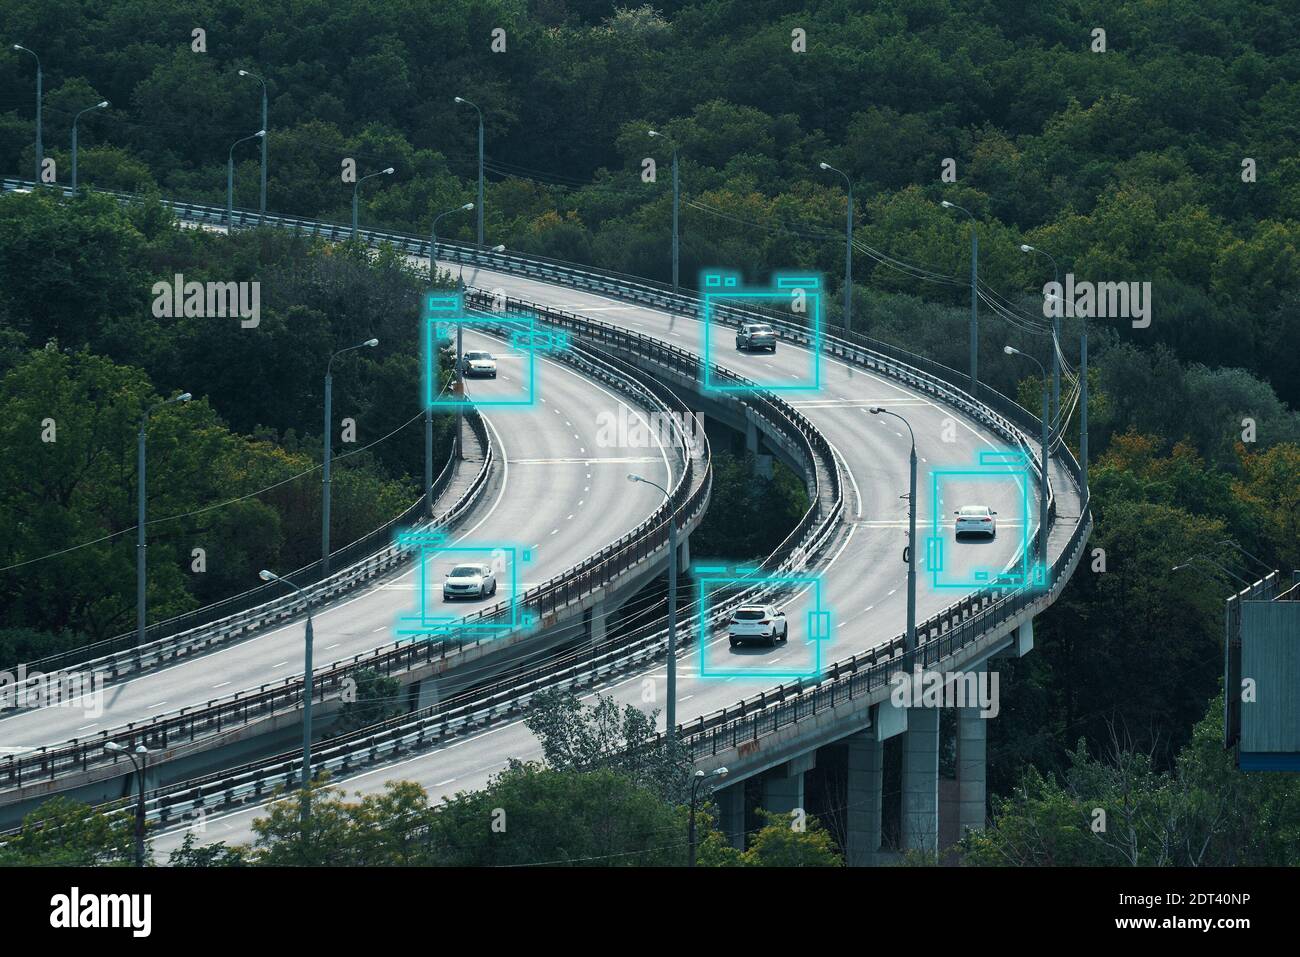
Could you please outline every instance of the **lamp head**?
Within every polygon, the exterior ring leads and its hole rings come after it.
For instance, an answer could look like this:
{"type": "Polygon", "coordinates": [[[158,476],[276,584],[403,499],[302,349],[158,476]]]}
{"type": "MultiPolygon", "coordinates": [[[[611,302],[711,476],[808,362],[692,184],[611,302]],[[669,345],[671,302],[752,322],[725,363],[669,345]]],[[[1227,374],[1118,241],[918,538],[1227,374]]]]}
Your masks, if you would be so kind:
{"type": "Polygon", "coordinates": [[[379,340],[376,338],[370,338],[363,343],[364,346],[369,347],[375,347],[379,344],[379,340]]]}
{"type": "Polygon", "coordinates": [[[126,748],[122,745],[113,741],[109,741],[104,744],[104,748],[106,751],[117,752],[125,752],[126,748]]]}
{"type": "Polygon", "coordinates": [[[472,202],[464,204],[461,208],[466,211],[470,211],[474,209],[476,205],[472,202]]]}
{"type": "Polygon", "coordinates": [[[869,413],[875,415],[880,413],[883,411],[883,407],[876,406],[872,406],[868,408],[869,413]]]}
{"type": "Polygon", "coordinates": [[[274,580],[278,577],[269,570],[264,569],[259,571],[258,575],[261,580],[269,582],[274,580]]]}
{"type": "Polygon", "coordinates": [[[247,70],[241,69],[237,72],[239,76],[246,76],[250,75],[247,70]]]}
{"type": "Polygon", "coordinates": [[[825,170],[829,170],[830,168],[829,164],[823,162],[818,163],[820,169],[825,170]]]}
{"type": "Polygon", "coordinates": [[[1029,253],[1035,250],[1035,247],[1027,244],[1021,244],[1019,248],[1023,252],[1029,253]]]}
{"type": "Polygon", "coordinates": [[[96,108],[108,108],[110,105],[110,101],[104,100],[96,105],[96,108]]]}
{"type": "Polygon", "coordinates": [[[463,98],[459,96],[454,96],[454,102],[458,104],[462,104],[466,102],[463,98]]]}
{"type": "Polygon", "coordinates": [[[177,396],[174,401],[179,402],[189,402],[192,398],[192,394],[188,392],[184,392],[177,396]]]}
{"type": "Polygon", "coordinates": [[[263,138],[266,134],[266,130],[259,130],[253,135],[257,138],[263,138]]]}
{"type": "Polygon", "coordinates": [[[1012,355],[1019,354],[1020,350],[1017,349],[1009,345],[1005,345],[1003,350],[1005,354],[1012,355]]]}
{"type": "Polygon", "coordinates": [[[644,481],[640,476],[633,473],[629,473],[626,477],[629,482],[636,483],[644,481]]]}
{"type": "Polygon", "coordinates": [[[499,253],[504,252],[506,248],[504,244],[500,244],[492,247],[491,252],[495,253],[499,253]]]}
{"type": "Polygon", "coordinates": [[[941,201],[941,206],[945,208],[952,208],[953,204],[946,200],[941,201]]]}
{"type": "Polygon", "coordinates": [[[395,171],[394,167],[390,166],[382,171],[386,175],[392,175],[395,171]]]}
{"type": "Polygon", "coordinates": [[[657,131],[652,129],[647,131],[648,132],[648,136],[653,137],[658,137],[662,135],[657,131]]]}
{"type": "Polygon", "coordinates": [[[726,777],[729,773],[729,770],[725,765],[714,770],[712,774],[720,778],[726,777]]]}

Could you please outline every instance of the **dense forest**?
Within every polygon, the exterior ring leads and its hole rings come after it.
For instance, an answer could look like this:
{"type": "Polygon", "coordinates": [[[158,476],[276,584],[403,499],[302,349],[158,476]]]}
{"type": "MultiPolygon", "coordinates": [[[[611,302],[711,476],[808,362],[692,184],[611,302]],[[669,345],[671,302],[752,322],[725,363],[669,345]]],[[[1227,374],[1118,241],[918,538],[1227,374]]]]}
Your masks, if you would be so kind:
{"type": "MultiPolygon", "coordinates": [[[[1119,736],[1171,775],[1220,688],[1223,598],[1236,583],[1212,570],[1168,571],[1199,552],[1252,580],[1267,566],[1300,569],[1300,6],[1251,0],[1026,4],[1017,0],[744,0],[672,0],[628,9],[593,0],[415,0],[165,2],[8,0],[0,37],[39,52],[45,72],[44,147],[67,183],[72,117],[103,98],[113,104],[79,120],[79,179],[96,187],[224,204],[228,150],[260,126],[260,76],[269,92],[269,210],[346,222],[353,192],[339,168],[350,157],[362,174],[394,166],[361,190],[361,220],[427,236],[434,215],[476,198],[477,114],[485,120],[487,242],[662,280],[670,278],[670,139],[681,161],[683,283],[692,284],[700,267],[727,264],[757,283],[777,268],[816,268],[843,289],[845,181],[818,168],[822,161],[848,174],[854,201],[853,328],[964,370],[971,221],[939,206],[946,199],[969,210],[979,231],[983,378],[1036,411],[1039,383],[1000,353],[1006,342],[1049,360],[1042,290],[1054,267],[1021,243],[1049,252],[1063,276],[1152,283],[1152,324],[1100,320],[1089,325],[1094,548],[1105,549],[1105,571],[1084,565],[1039,628],[1037,653],[1008,666],[1006,705],[989,738],[993,789],[1010,796],[1028,764],[1063,781],[1080,767],[1079,740],[1100,754],[1119,736]],[[806,52],[792,50],[792,31],[805,31],[806,52]]],[[[401,427],[404,418],[375,397],[412,382],[415,370],[392,314],[419,281],[398,261],[257,231],[232,240],[177,230],[153,203],[124,208],[95,195],[68,204],[35,194],[0,203],[0,435],[57,395],[71,417],[90,393],[113,439],[83,492],[30,482],[27,453],[0,460],[0,566],[131,525],[131,426],[143,398],[189,387],[201,400],[160,414],[156,442],[172,443],[174,484],[155,493],[157,514],[178,514],[309,469],[318,442],[319,370],[329,342],[378,335],[378,351],[349,359],[337,382],[371,439],[401,427]],[[148,285],[175,272],[226,279],[277,276],[264,319],[274,351],[246,350],[208,326],[148,319],[148,285]]],[[[302,500],[218,512],[228,547],[285,563],[310,559],[313,483],[284,486],[302,500]]],[[[113,594],[130,595],[129,548],[110,561],[82,551],[36,572],[0,571],[0,594],[17,622],[77,581],[113,582],[113,594]]],[[[409,501],[416,464],[377,445],[340,476],[358,531],[409,501]]],[[[32,58],[0,53],[0,167],[10,176],[33,176],[32,58]]],[[[5,661],[60,632],[102,636],[129,624],[129,604],[96,605],[97,589],[60,604],[59,620],[30,620],[39,635],[0,646],[5,661]]],[[[260,195],[256,145],[235,150],[235,204],[256,209],[260,195]]],[[[180,611],[205,597],[162,576],[156,608],[180,611]]],[[[443,219],[439,235],[472,242],[473,214],[443,219]]],[[[1077,371],[1079,322],[1065,320],[1061,354],[1077,371]]],[[[178,569],[194,535],[184,524],[168,535],[178,569]]],[[[832,323],[843,323],[842,293],[826,297],[832,323]]],[[[1062,431],[1077,449],[1077,416],[1067,412],[1062,431]]]]}

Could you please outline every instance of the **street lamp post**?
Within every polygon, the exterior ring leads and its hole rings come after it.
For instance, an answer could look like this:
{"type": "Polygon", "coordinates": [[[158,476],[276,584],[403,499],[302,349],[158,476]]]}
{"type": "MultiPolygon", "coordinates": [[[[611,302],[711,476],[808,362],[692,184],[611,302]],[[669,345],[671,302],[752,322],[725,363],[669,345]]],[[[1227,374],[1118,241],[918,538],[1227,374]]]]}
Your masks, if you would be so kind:
{"type": "Polygon", "coordinates": [[[648,136],[662,138],[668,141],[672,155],[671,167],[672,171],[673,202],[672,211],[672,281],[674,293],[679,291],[679,223],[680,199],[678,148],[676,143],[660,132],[653,130],[648,130],[648,136]]]}
{"type": "MultiPolygon", "coordinates": [[[[268,155],[268,135],[263,135],[261,139],[261,159],[259,213],[260,220],[264,220],[266,213],[267,191],[268,155]]],[[[246,70],[240,69],[239,75],[253,78],[261,84],[261,128],[264,133],[268,130],[268,102],[266,82],[263,78],[246,70]]]]}
{"type": "MultiPolygon", "coordinates": [[[[431,520],[433,516],[433,500],[432,496],[433,476],[433,412],[432,403],[428,403],[425,408],[424,427],[425,448],[424,463],[424,478],[426,509],[426,516],[431,520]]],[[[474,203],[466,203],[461,206],[444,212],[436,216],[433,221],[429,254],[430,266],[430,282],[434,282],[436,275],[436,259],[437,225],[440,219],[455,212],[473,210],[474,203]]],[[[425,352],[424,363],[426,373],[430,378],[429,386],[431,390],[434,365],[432,336],[422,336],[422,347],[425,352]]],[[[459,432],[456,439],[458,459],[459,457],[459,432]]],[[[459,363],[459,351],[456,357],[459,363]]]]}
{"type": "Polygon", "coordinates": [[[395,171],[394,167],[389,167],[380,171],[366,175],[358,179],[354,185],[352,201],[352,228],[351,235],[354,240],[358,234],[358,219],[359,187],[361,183],[370,178],[381,175],[392,175],[395,171]]]}
{"type": "Polygon", "coordinates": [[[945,200],[940,203],[943,208],[955,209],[965,213],[971,218],[971,303],[970,334],[970,384],[972,397],[978,398],[978,239],[977,222],[973,214],[962,207],[945,200]]]}
{"type": "Polygon", "coordinates": [[[690,795],[688,837],[689,848],[688,867],[695,867],[697,858],[697,840],[696,815],[699,786],[710,778],[725,778],[729,771],[725,766],[708,773],[702,770],[696,770],[692,778],[690,795]]]}
{"type": "MultiPolygon", "coordinates": [[[[1060,309],[1056,309],[1053,318],[1052,392],[1052,404],[1051,409],[1053,421],[1058,421],[1057,434],[1062,423],[1059,422],[1060,410],[1060,309]]],[[[1021,244],[1019,248],[1024,253],[1037,253],[1046,257],[1052,263],[1056,285],[1060,289],[1060,278],[1058,264],[1052,255],[1039,248],[1026,244],[1021,244]]]]}
{"type": "MultiPolygon", "coordinates": [[[[455,372],[457,400],[455,404],[456,412],[456,426],[454,448],[457,461],[463,461],[463,419],[465,396],[464,388],[463,335],[463,325],[462,318],[458,316],[456,326],[455,372]]],[[[426,465],[431,484],[432,461],[431,426],[427,433],[428,443],[426,447],[426,465]]],[[[464,301],[465,285],[463,275],[463,261],[462,261],[458,284],[462,305],[464,301]]],[[[505,252],[505,244],[498,244],[488,251],[495,254],[505,252]]]]}
{"type": "Polygon", "coordinates": [[[173,403],[190,401],[191,393],[185,392],[148,408],[140,418],[137,445],[137,645],[144,645],[146,638],[147,599],[146,534],[146,431],[149,418],[157,409],[173,403]]]}
{"type": "Polygon", "coordinates": [[[236,141],[231,145],[228,156],[227,208],[227,224],[229,230],[233,230],[233,152],[236,147],[247,140],[265,137],[265,130],[260,130],[255,133],[236,141]]]}
{"type": "Polygon", "coordinates": [[[477,112],[478,124],[477,151],[478,155],[478,171],[477,194],[477,244],[482,247],[485,243],[484,220],[484,122],[482,110],[475,104],[457,95],[453,101],[458,104],[471,106],[477,112]]]}
{"type": "Polygon", "coordinates": [[[677,533],[675,517],[672,513],[670,492],[662,486],[637,474],[628,474],[629,482],[648,484],[662,492],[670,504],[668,519],[668,542],[669,546],[668,569],[667,655],[666,734],[670,741],[676,741],[676,634],[677,612],[677,533]]]}
{"type": "Polygon", "coordinates": [[[1033,357],[1007,344],[1003,351],[1009,355],[1019,355],[1032,362],[1039,368],[1043,383],[1041,432],[1040,485],[1040,516],[1039,539],[1040,560],[1043,564],[1045,576],[1048,562],[1048,482],[1049,428],[1048,423],[1049,401],[1049,380],[1043,364],[1033,357]]]}
{"type": "Polygon", "coordinates": [[[109,101],[105,100],[82,110],[75,115],[72,125],[71,140],[72,174],[71,183],[72,194],[76,195],[78,187],[78,122],[81,116],[88,112],[109,107],[109,101]]]}
{"type": "Polygon", "coordinates": [[[854,211],[852,185],[850,177],[842,171],[822,161],[819,166],[822,170],[834,172],[840,175],[845,181],[847,190],[846,249],[844,312],[846,333],[852,331],[852,289],[853,215],[854,211]]]}
{"type": "Polygon", "coordinates": [[[444,217],[460,211],[469,211],[475,209],[475,204],[471,202],[440,213],[434,218],[431,231],[431,238],[429,251],[430,267],[430,282],[435,279],[435,266],[438,222],[444,217]]]}
{"type": "Polygon", "coordinates": [[[138,797],[135,814],[135,858],[137,867],[144,867],[145,857],[144,837],[146,820],[145,800],[147,755],[152,752],[143,745],[137,745],[134,749],[130,749],[119,743],[111,741],[104,744],[104,749],[110,752],[124,754],[130,759],[138,779],[138,797]],[[140,761],[135,760],[138,754],[140,761]]]}
{"type": "Polygon", "coordinates": [[[299,818],[305,823],[310,814],[310,802],[313,678],[313,623],[310,597],[304,590],[291,581],[268,570],[261,570],[258,576],[264,581],[278,581],[295,590],[304,602],[306,613],[304,664],[302,769],[300,778],[303,795],[299,818]]]}
{"type": "Polygon", "coordinates": [[[33,51],[15,42],[11,47],[16,51],[27,52],[33,56],[36,62],[36,107],[35,130],[35,168],[34,183],[39,184],[41,180],[43,157],[42,103],[43,71],[39,56],[33,51]]]}
{"type": "Polygon", "coordinates": [[[331,491],[332,429],[332,361],[339,355],[361,348],[378,346],[378,339],[372,338],[361,343],[333,352],[328,361],[324,384],[323,482],[322,513],[322,577],[328,576],[330,569],[330,513],[331,491]]]}
{"type": "MultiPolygon", "coordinates": [[[[1088,321],[1086,316],[1082,316],[1080,338],[1080,368],[1079,372],[1080,390],[1080,415],[1079,438],[1081,481],[1084,508],[1090,503],[1089,482],[1089,461],[1088,420],[1089,398],[1088,365],[1088,321]]],[[[1064,301],[1059,295],[1051,295],[1047,297],[1060,303],[1059,309],[1064,307],[1064,301]]]]}
{"type": "Polygon", "coordinates": [[[899,414],[883,407],[875,406],[868,409],[871,414],[883,414],[892,416],[902,421],[907,426],[911,440],[911,448],[909,458],[909,537],[906,551],[907,583],[906,653],[916,649],[916,565],[915,544],[917,540],[916,526],[917,476],[917,456],[914,432],[906,418],[899,414]]]}

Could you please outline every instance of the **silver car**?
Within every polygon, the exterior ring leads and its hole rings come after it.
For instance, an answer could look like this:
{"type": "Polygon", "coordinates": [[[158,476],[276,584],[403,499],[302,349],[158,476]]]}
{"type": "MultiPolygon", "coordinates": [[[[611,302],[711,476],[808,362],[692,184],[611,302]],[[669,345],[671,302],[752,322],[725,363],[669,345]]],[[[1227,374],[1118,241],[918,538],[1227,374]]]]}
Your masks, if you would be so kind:
{"type": "Polygon", "coordinates": [[[767,323],[747,322],[741,325],[736,335],[736,349],[742,351],[765,350],[775,353],[777,338],[775,329],[767,323]]]}
{"type": "Polygon", "coordinates": [[[983,505],[967,505],[955,511],[955,535],[959,538],[964,535],[977,535],[986,536],[991,538],[996,536],[996,521],[994,517],[998,513],[983,505]]]}
{"type": "Polygon", "coordinates": [[[734,647],[745,641],[763,641],[770,647],[774,647],[778,641],[785,642],[788,637],[788,624],[784,613],[771,605],[752,605],[739,607],[732,615],[728,628],[730,646],[734,647]]]}
{"type": "Polygon", "coordinates": [[[495,594],[497,586],[494,572],[488,564],[460,564],[452,568],[445,578],[443,586],[443,601],[459,598],[486,598],[495,594]]]}

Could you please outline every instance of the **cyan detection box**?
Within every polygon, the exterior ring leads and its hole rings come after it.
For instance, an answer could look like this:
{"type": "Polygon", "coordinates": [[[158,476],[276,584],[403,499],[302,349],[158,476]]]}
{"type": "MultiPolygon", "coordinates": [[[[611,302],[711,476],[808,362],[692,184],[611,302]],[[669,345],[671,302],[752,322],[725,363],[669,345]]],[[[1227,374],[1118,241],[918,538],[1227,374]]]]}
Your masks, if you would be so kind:
{"type": "Polygon", "coordinates": [[[737,273],[707,269],[701,274],[700,285],[703,313],[703,389],[734,394],[751,394],[757,391],[792,392],[807,392],[820,390],[821,352],[823,332],[821,276],[804,272],[775,274],[771,288],[745,288],[737,273]],[[729,334],[734,331],[733,327],[719,321],[716,314],[719,307],[729,304],[739,306],[760,306],[772,313],[774,318],[787,318],[792,322],[806,328],[810,338],[807,370],[796,378],[784,377],[774,371],[759,376],[747,375],[754,384],[740,384],[720,378],[714,374],[711,340],[715,326],[729,334]]]}
{"type": "Polygon", "coordinates": [[[394,540],[398,548],[415,553],[417,602],[414,612],[400,617],[394,630],[396,635],[437,639],[446,638],[454,632],[468,632],[477,638],[508,632],[529,623],[520,603],[520,565],[531,561],[531,551],[514,545],[498,544],[449,544],[445,531],[409,529],[398,532],[394,540]],[[507,613],[490,621],[466,621],[460,605],[442,601],[442,579],[445,569],[460,563],[490,564],[497,576],[499,590],[508,592],[503,599],[494,598],[464,610],[469,612],[507,602],[507,613]]]}
{"type": "MultiPolygon", "coordinates": [[[[823,607],[821,577],[813,574],[766,574],[751,568],[728,569],[724,566],[694,566],[692,570],[698,584],[697,614],[699,677],[713,679],[750,679],[768,682],[773,678],[792,679],[820,677],[823,665],[823,648],[831,639],[831,614],[823,607]],[[725,634],[719,638],[711,636],[707,627],[710,609],[716,604],[720,590],[737,587],[750,588],[763,585],[794,590],[796,596],[803,590],[811,594],[811,605],[804,616],[787,619],[787,643],[778,646],[788,654],[804,645],[811,646],[804,667],[795,667],[782,663],[741,668],[718,658],[735,656],[725,634]],[[719,650],[711,652],[710,645],[716,645],[719,650]]],[[[763,649],[746,645],[739,648],[761,653],[763,649]]]]}
{"type": "Polygon", "coordinates": [[[530,407],[537,403],[537,354],[567,347],[567,334],[539,331],[536,317],[529,313],[482,313],[466,311],[463,292],[428,291],[422,297],[421,320],[423,368],[422,399],[425,408],[453,411],[470,407],[530,407]],[[497,331],[506,328],[510,347],[524,352],[525,374],[518,396],[478,396],[472,399],[440,389],[438,382],[438,354],[443,345],[456,344],[458,328],[482,328],[497,331]]]}
{"type": "MultiPolygon", "coordinates": [[[[931,529],[925,543],[925,568],[930,574],[932,587],[939,589],[978,589],[993,586],[1040,586],[1046,583],[1042,563],[1031,561],[1030,524],[1034,511],[1030,500],[1036,480],[1032,467],[1022,451],[1009,449],[980,452],[976,465],[961,467],[936,467],[931,469],[931,529]],[[1014,483],[1018,516],[997,516],[998,528],[1018,527],[1019,550],[1013,561],[1004,567],[977,563],[961,569],[946,555],[944,531],[948,528],[955,506],[980,503],[986,496],[989,481],[1014,483]],[[971,490],[982,485],[987,487],[972,494],[971,490]]],[[[972,554],[963,549],[962,556],[972,554]]]]}

